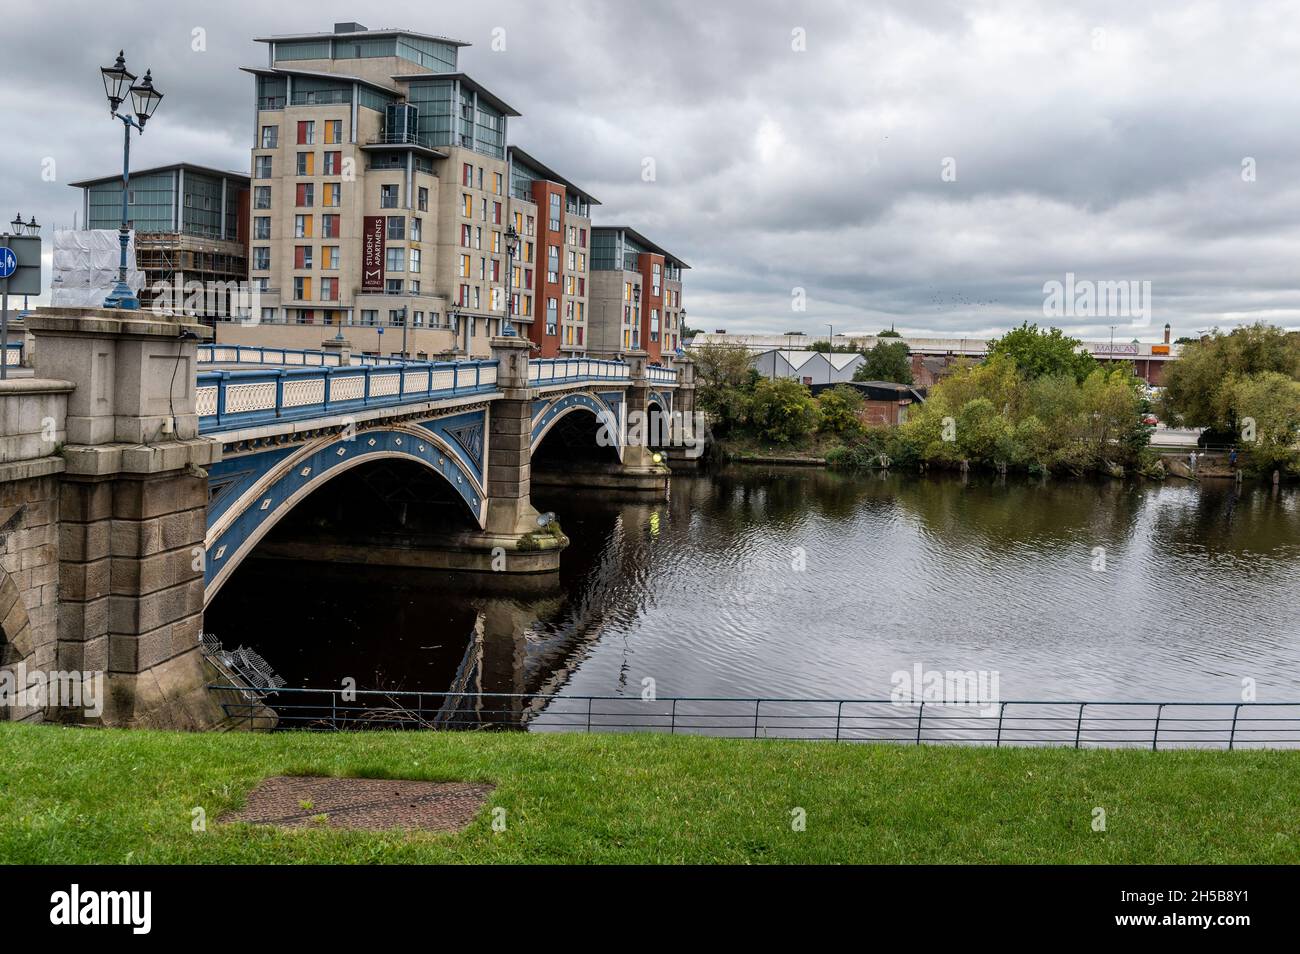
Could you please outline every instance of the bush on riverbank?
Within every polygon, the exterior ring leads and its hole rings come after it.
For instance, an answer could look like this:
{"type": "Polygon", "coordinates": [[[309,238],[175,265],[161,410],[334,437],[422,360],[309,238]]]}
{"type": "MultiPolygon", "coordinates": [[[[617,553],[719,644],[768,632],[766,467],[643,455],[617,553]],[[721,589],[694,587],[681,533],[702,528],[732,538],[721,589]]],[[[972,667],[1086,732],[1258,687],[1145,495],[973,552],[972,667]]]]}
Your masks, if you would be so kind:
{"type": "Polygon", "coordinates": [[[1144,404],[1140,380],[1128,369],[1096,367],[1080,381],[1071,372],[1027,375],[1008,354],[995,352],[985,363],[960,368],[931,388],[924,404],[911,406],[908,420],[894,429],[869,429],[828,460],[841,467],[934,465],[940,467],[972,466],[1042,473],[1115,473],[1119,468],[1143,471],[1153,466],[1155,459],[1147,447],[1150,430],[1140,422],[1144,404]]]}
{"type": "Polygon", "coordinates": [[[0,760],[5,765],[4,798],[0,800],[0,859],[15,864],[268,863],[272,864],[483,863],[1293,863],[1300,861],[1300,752],[1152,751],[911,746],[635,735],[557,735],[475,732],[204,734],[0,725],[0,760]],[[487,804],[467,829],[457,834],[339,831],[324,825],[291,830],[216,822],[225,811],[241,808],[248,792],[269,775],[463,780],[496,784],[487,804]],[[1107,809],[1107,831],[1092,830],[1096,805],[1107,809]],[[791,823],[793,809],[802,808],[808,824],[797,830],[791,823]],[[195,830],[195,807],[204,809],[206,830],[195,830]],[[493,831],[494,809],[505,828],[493,831]]]}

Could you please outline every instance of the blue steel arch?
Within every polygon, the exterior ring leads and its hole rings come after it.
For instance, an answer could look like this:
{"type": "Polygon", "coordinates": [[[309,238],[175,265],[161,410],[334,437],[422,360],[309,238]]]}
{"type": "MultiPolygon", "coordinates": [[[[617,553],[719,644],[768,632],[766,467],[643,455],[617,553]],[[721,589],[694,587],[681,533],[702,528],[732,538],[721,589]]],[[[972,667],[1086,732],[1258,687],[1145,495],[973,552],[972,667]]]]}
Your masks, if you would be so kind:
{"type": "Polygon", "coordinates": [[[623,458],[624,395],[622,391],[600,392],[584,392],[562,394],[551,398],[543,398],[533,402],[533,412],[530,450],[535,451],[545,436],[558,420],[573,412],[584,411],[593,415],[602,423],[608,423],[618,442],[615,447],[619,460],[623,458]]]}
{"type": "Polygon", "coordinates": [[[205,568],[205,605],[210,602],[222,585],[267,532],[312,492],[344,471],[368,462],[389,458],[412,460],[441,475],[463,500],[470,515],[481,529],[485,526],[486,496],[482,481],[485,460],[474,462],[464,449],[444,436],[445,426],[431,431],[431,425],[444,425],[444,419],[422,424],[394,424],[350,434],[342,432],[296,447],[282,448],[221,462],[233,466],[228,470],[216,464],[209,477],[215,484],[233,476],[235,487],[215,495],[209,508],[205,568]]]}

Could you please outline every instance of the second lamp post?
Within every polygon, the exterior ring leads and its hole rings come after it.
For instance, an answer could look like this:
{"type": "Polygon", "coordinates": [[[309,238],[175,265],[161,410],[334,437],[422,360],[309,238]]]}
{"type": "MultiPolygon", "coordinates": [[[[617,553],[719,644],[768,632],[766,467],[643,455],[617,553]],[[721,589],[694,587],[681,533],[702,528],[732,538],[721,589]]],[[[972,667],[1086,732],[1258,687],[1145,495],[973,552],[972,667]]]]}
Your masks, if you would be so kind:
{"type": "Polygon", "coordinates": [[[132,125],[141,133],[164,95],[153,88],[151,71],[147,70],[143,80],[136,82],[137,77],[126,69],[123,52],[120,51],[114,65],[100,69],[112,117],[122,120],[124,127],[122,190],[122,208],[119,241],[120,249],[118,282],[103,304],[107,308],[139,309],[139,301],[127,283],[127,249],[129,238],[128,215],[129,161],[130,132],[132,125]],[[117,112],[129,90],[135,117],[117,112]]]}

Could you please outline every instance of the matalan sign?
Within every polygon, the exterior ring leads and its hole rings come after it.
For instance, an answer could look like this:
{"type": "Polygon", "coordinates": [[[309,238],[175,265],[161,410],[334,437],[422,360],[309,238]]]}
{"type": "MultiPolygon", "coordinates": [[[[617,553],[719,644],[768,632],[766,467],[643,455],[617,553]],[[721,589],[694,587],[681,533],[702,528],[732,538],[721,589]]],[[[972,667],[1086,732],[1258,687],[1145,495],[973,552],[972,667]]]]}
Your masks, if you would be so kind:
{"type": "Polygon", "coordinates": [[[386,226],[385,216],[365,216],[363,238],[362,291],[382,291],[384,287],[384,277],[386,226]]]}

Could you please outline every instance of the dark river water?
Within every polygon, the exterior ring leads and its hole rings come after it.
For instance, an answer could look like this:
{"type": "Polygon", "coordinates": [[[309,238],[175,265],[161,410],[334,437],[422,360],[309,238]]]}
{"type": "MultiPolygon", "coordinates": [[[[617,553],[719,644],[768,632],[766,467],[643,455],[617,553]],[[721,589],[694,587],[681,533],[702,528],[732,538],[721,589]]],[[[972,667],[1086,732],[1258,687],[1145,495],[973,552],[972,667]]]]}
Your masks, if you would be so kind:
{"type": "Polygon", "coordinates": [[[1239,700],[1244,679],[1254,679],[1260,701],[1300,700],[1300,493],[1229,484],[1040,482],[989,477],[846,476],[818,470],[745,468],[672,478],[671,499],[657,504],[612,503],[595,494],[534,495],[537,508],[554,510],[572,541],[560,574],[531,595],[488,592],[451,575],[254,560],[242,567],[209,609],[205,627],[228,645],[257,649],[292,686],[334,687],[350,676],[363,688],[639,695],[647,678],[660,696],[787,696],[889,698],[892,672],[915,668],[997,671],[1002,699],[1239,700]]]}

